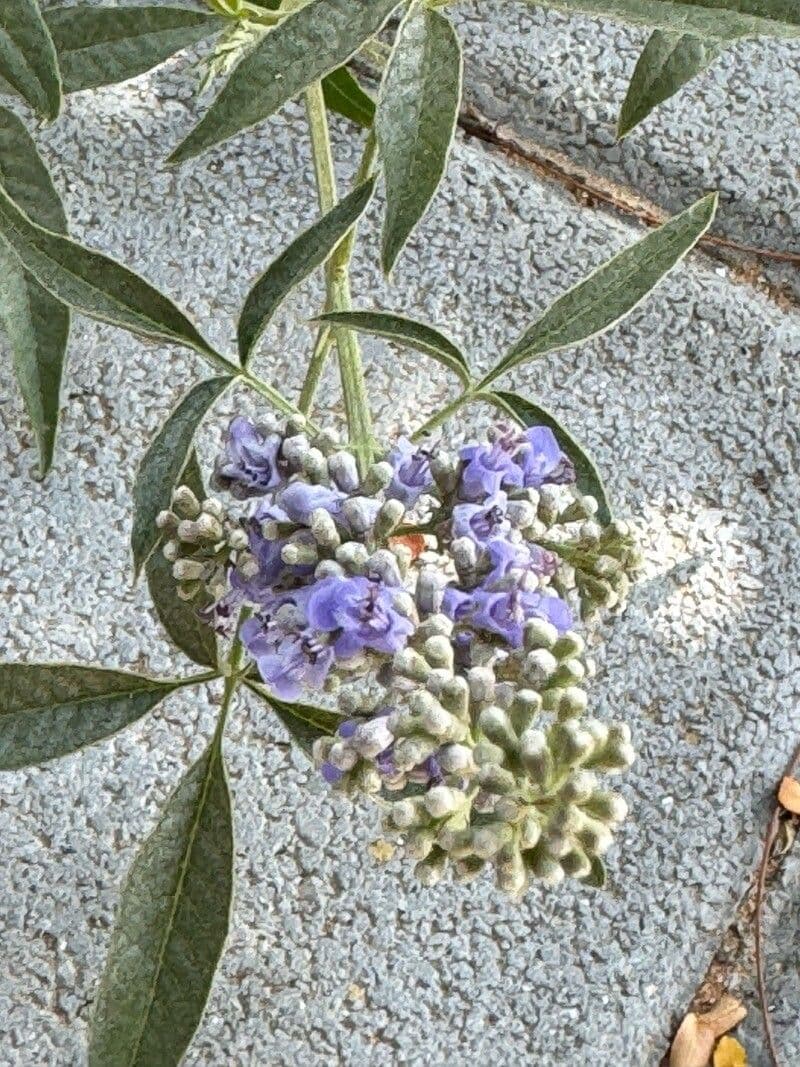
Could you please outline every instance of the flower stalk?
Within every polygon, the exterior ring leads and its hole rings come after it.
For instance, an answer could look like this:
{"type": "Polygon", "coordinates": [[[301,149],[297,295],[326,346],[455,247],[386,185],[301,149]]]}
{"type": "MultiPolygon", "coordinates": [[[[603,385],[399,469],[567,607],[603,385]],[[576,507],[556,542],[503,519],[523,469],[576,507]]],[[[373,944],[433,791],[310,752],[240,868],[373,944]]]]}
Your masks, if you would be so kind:
{"type": "MultiPolygon", "coordinates": [[[[374,438],[359,346],[355,333],[351,330],[336,326],[332,332],[337,349],[344,403],[350,443],[363,474],[374,456],[374,438]]],[[[305,94],[320,209],[327,213],[336,204],[338,197],[325,102],[321,84],[318,82],[308,88],[305,94]]],[[[333,252],[326,266],[326,311],[348,311],[352,308],[349,275],[349,265],[353,244],[345,239],[333,252]]],[[[320,374],[322,368],[319,364],[313,373],[320,374]]]]}

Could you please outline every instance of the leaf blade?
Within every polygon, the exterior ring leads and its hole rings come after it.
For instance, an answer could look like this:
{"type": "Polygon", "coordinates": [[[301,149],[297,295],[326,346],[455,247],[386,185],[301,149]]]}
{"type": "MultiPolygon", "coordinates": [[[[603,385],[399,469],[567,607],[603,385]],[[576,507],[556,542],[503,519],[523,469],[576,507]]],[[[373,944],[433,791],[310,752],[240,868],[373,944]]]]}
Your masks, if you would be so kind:
{"type": "Polygon", "coordinates": [[[98,991],[90,1030],[88,1067],[108,1067],[112,1064],[130,1067],[173,1067],[178,1064],[201,1019],[228,930],[233,893],[233,835],[230,797],[219,742],[217,738],[187,773],[169,799],[160,820],[134,860],[121,898],[106,965],[98,991]]]}
{"type": "Polygon", "coordinates": [[[0,13],[0,75],[32,108],[46,120],[53,121],[60,113],[62,96],[57,56],[51,37],[35,0],[4,0],[0,13]]]}
{"type": "MultiPolygon", "coordinates": [[[[70,310],[45,290],[23,268],[14,254],[0,240],[0,312],[11,344],[16,378],[38,444],[40,477],[45,477],[52,464],[60,406],[60,389],[70,329],[70,310]]],[[[64,210],[46,167],[24,125],[16,115],[4,108],[0,108],[0,183],[34,220],[60,233],[66,233],[67,225],[64,210]]]]}
{"type": "Polygon", "coordinates": [[[319,314],[317,321],[338,325],[384,338],[412,348],[437,360],[457,375],[464,386],[469,386],[471,379],[470,368],[463,353],[450,339],[433,327],[407,317],[388,312],[361,310],[319,314]]]}
{"type": "MultiPolygon", "coordinates": [[[[210,594],[204,590],[188,603],[177,595],[177,584],[172,573],[172,564],[164,557],[160,541],[151,553],[145,566],[146,580],[156,614],[170,640],[194,662],[205,666],[216,667],[218,663],[218,653],[216,636],[211,626],[200,618],[200,611],[210,605],[212,601],[210,594]]],[[[180,480],[191,488],[200,501],[206,496],[196,453],[193,449],[180,480]]]]}
{"type": "Polygon", "coordinates": [[[328,709],[301,703],[281,701],[260,684],[246,678],[245,685],[269,705],[281,721],[300,748],[311,759],[313,742],[321,737],[334,734],[343,720],[342,716],[328,709]]]}
{"type": "Polygon", "coordinates": [[[154,68],[174,54],[198,42],[226,25],[227,20],[211,13],[202,13],[179,7],[157,6],[98,8],[82,5],[76,7],[51,9],[43,14],[59,58],[64,91],[68,93],[123,82],[154,68]]]}
{"type": "Polygon", "coordinates": [[[322,80],[323,95],[327,107],[364,128],[370,128],[373,123],[376,108],[375,101],[363,88],[347,67],[341,66],[322,80]]]}
{"type": "Polygon", "coordinates": [[[245,368],[254,348],[282,302],[292,289],[324,262],[363,214],[373,194],[375,183],[374,177],[358,186],[293,241],[254,283],[244,303],[237,328],[240,361],[245,368]]]}
{"type": "Polygon", "coordinates": [[[134,512],[131,540],[135,571],[137,575],[153,551],[160,537],[156,524],[158,513],[170,507],[172,491],[187,466],[193,439],[199,425],[208,410],[233,380],[230,376],[221,376],[200,382],[188,392],[167,419],[145,454],[138,470],[133,490],[134,512]]]}
{"type": "Polygon", "coordinates": [[[709,228],[717,208],[717,193],[704,197],[632,245],[628,246],[579,282],[553,303],[533,325],[528,328],[508,352],[480,383],[479,389],[485,388],[500,375],[523,362],[582,342],[611,328],[637,307],[660,281],[686,254],[709,228]]]}
{"type": "Polygon", "coordinates": [[[181,163],[267,118],[309,85],[346,63],[362,44],[382,27],[398,0],[312,0],[285,18],[241,61],[200,122],[170,156],[169,163],[181,163]]]}
{"type": "Polygon", "coordinates": [[[544,425],[551,429],[560,447],[573,463],[576,471],[576,486],[582,493],[594,496],[598,503],[597,519],[604,525],[612,521],[613,517],[605,486],[594,462],[584,448],[561,424],[550,411],[514,392],[495,391],[477,395],[510,415],[522,426],[544,425]]]}
{"type": "Polygon", "coordinates": [[[26,766],[37,765],[81,749],[114,734],[143,716],[181,683],[173,681],[164,681],[113,670],[62,664],[24,664],[2,663],[0,667],[0,770],[15,770],[26,766]]]}
{"type": "Polygon", "coordinates": [[[716,45],[690,35],[666,33],[656,29],[651,35],[635,67],[618,119],[617,136],[621,139],[628,135],[638,124],[660,104],[672,96],[693,77],[703,71],[719,56],[721,49],[716,45]]]}
{"type": "Polygon", "coordinates": [[[34,223],[0,185],[0,236],[13,251],[23,266],[47,291],[67,305],[89,316],[122,328],[147,339],[181,344],[213,357],[217,355],[182,311],[171,301],[138,275],[113,259],[34,223]]]}
{"type": "Polygon", "coordinates": [[[456,126],[461,95],[463,65],[459,40],[449,20],[437,12],[427,8],[415,9],[402,23],[382,84],[374,125],[385,176],[387,203],[382,245],[382,267],[389,274],[400,252],[427,209],[444,175],[456,126]]]}
{"type": "MultiPolygon", "coordinates": [[[[687,33],[709,40],[734,40],[745,37],[762,36],[793,38],[800,36],[800,10],[794,0],[544,0],[545,6],[570,13],[576,13],[659,29],[666,32],[687,33]]],[[[528,0],[537,3],[541,0],[528,0]]]]}

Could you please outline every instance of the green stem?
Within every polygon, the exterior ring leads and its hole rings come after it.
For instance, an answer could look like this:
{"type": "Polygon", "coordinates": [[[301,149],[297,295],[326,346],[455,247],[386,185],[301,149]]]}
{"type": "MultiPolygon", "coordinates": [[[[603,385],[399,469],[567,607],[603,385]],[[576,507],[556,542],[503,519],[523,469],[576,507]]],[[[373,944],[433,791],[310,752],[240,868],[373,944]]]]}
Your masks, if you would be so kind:
{"type": "Polygon", "coordinates": [[[244,658],[244,649],[240,635],[242,625],[250,615],[250,609],[246,607],[241,610],[238,621],[236,635],[233,642],[226,667],[223,697],[214,737],[214,743],[218,750],[220,746],[228,715],[235,692],[242,678],[242,666],[244,658]]]}
{"type": "Polygon", "coordinates": [[[465,404],[474,399],[476,395],[473,390],[468,389],[431,417],[412,434],[412,441],[418,441],[441,425],[465,404]]]}
{"type": "MultiPolygon", "coordinates": [[[[306,415],[310,413],[318,386],[322,376],[329,352],[333,346],[334,340],[330,327],[322,326],[319,331],[300,396],[299,405],[301,411],[306,415]]],[[[368,134],[360,163],[354,181],[354,189],[370,178],[374,170],[377,157],[377,143],[374,133],[371,129],[368,134]]],[[[355,243],[357,226],[354,226],[342,241],[341,255],[345,266],[349,269],[355,243]]],[[[331,310],[326,299],[325,311],[331,310]]]]}
{"type": "MultiPolygon", "coordinates": [[[[374,439],[359,346],[354,331],[336,326],[333,333],[337,348],[344,404],[348,427],[349,441],[363,473],[374,456],[374,439]]],[[[325,103],[321,83],[317,82],[306,90],[306,102],[320,207],[325,214],[337,203],[337,191],[325,103]]],[[[331,255],[326,266],[327,309],[334,311],[346,311],[351,309],[348,244],[345,239],[331,255]]]]}

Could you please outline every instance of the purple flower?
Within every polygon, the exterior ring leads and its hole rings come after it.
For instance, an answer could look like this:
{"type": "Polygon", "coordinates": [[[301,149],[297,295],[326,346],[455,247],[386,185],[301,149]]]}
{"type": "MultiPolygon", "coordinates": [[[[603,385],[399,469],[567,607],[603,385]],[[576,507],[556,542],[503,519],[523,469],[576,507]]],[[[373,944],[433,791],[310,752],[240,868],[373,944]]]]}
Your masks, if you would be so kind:
{"type": "Polygon", "coordinates": [[[532,573],[539,576],[554,574],[557,567],[557,559],[553,553],[529,542],[513,543],[502,538],[496,538],[485,544],[485,556],[489,569],[481,584],[486,588],[490,588],[507,577],[514,570],[532,573]]]}
{"type": "Polygon", "coordinates": [[[562,633],[572,625],[571,613],[566,603],[556,596],[547,596],[538,591],[532,591],[516,588],[510,590],[493,592],[478,588],[473,592],[470,621],[475,628],[498,634],[512,647],[522,647],[524,623],[534,617],[545,619],[553,624],[562,633]]]}
{"type": "Polygon", "coordinates": [[[335,784],[341,780],[344,775],[344,772],[327,761],[326,761],[321,764],[320,770],[323,778],[328,784],[335,784]]]}
{"type": "Polygon", "coordinates": [[[556,484],[566,484],[574,481],[576,476],[573,464],[562,451],[552,431],[545,426],[535,426],[526,430],[519,439],[520,446],[514,457],[515,462],[521,468],[524,487],[538,488],[546,482],[556,484]]]}
{"type": "Polygon", "coordinates": [[[331,646],[320,641],[317,636],[301,628],[290,629],[284,627],[271,618],[250,618],[241,627],[241,639],[248,652],[255,662],[262,678],[272,692],[282,699],[295,700],[304,690],[321,688],[334,662],[334,652],[331,646]]]}
{"type": "Polygon", "coordinates": [[[215,471],[215,479],[221,488],[229,490],[237,499],[263,495],[281,485],[284,479],[280,469],[279,455],[282,439],[278,433],[265,433],[245,417],[235,417],[230,424],[223,455],[218,458],[215,471]]]}
{"type": "Polygon", "coordinates": [[[279,504],[289,521],[308,525],[313,511],[319,508],[326,510],[334,517],[338,516],[345,494],[337,490],[321,485],[314,485],[301,481],[295,481],[288,485],[279,496],[279,504]]]}
{"type": "Polygon", "coordinates": [[[348,659],[367,649],[388,653],[393,653],[404,647],[413,629],[411,621],[396,610],[390,591],[378,583],[359,576],[348,578],[331,577],[323,579],[312,587],[306,606],[308,624],[312,629],[334,634],[333,647],[337,658],[348,659]]]}
{"type": "Polygon", "coordinates": [[[482,504],[470,503],[456,505],[453,509],[452,518],[452,532],[454,537],[469,537],[482,547],[491,540],[507,533],[511,527],[506,517],[507,496],[502,491],[495,494],[482,504]]]}
{"type": "Polygon", "coordinates": [[[417,449],[406,437],[397,439],[394,449],[389,453],[388,460],[394,470],[393,478],[386,492],[387,497],[400,500],[405,506],[409,507],[416,503],[420,496],[434,485],[430,469],[430,453],[424,449],[417,449]]]}
{"type": "Polygon", "coordinates": [[[460,456],[463,464],[458,498],[468,501],[482,501],[494,495],[503,487],[518,487],[522,485],[522,472],[515,462],[513,456],[513,440],[503,437],[490,445],[480,444],[467,446],[461,449],[460,456]]]}

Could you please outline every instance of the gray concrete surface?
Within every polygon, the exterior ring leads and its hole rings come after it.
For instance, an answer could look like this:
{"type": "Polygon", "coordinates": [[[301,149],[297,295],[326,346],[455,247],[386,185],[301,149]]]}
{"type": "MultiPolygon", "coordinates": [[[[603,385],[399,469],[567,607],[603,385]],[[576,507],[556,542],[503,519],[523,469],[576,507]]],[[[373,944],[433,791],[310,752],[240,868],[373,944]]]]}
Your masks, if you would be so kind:
{"type": "MultiPolygon", "coordinates": [[[[609,891],[532,891],[521,906],[503,901],[489,884],[421,890],[398,858],[380,866],[365,849],[377,831],[373,811],[334,799],[260,708],[245,703],[231,719],[227,749],[236,806],[238,884],[231,942],[188,1065],[449,1065],[460,1062],[568,1067],[588,1062],[655,1067],[732,914],[754,865],[768,794],[798,734],[798,367],[800,316],[785,312],[695,256],[621,327],[584,348],[517,371],[512,384],[551,403],[595,451],[621,514],[633,516],[647,551],[648,571],[626,614],[607,629],[594,696],[601,711],[630,719],[641,755],[625,787],[634,813],[610,859],[609,891]]],[[[172,404],[205,367],[188,352],[144,345],[117,330],[80,320],[75,327],[56,469],[43,486],[30,480],[35,454],[6,358],[0,364],[0,485],[5,503],[0,544],[0,649],[12,659],[81,660],[168,673],[185,666],[167,648],[127,565],[131,488],[136,462],[172,404]]],[[[190,308],[211,339],[231,350],[235,311],[252,278],[314,212],[307,141],[299,108],[175,174],[159,164],[190,124],[193,105],[188,79],[171,67],[124,87],[70,99],[65,118],[39,136],[79,237],[126,260],[190,308]]],[[[5,776],[0,784],[1,894],[6,922],[0,992],[3,1066],[81,1065],[86,1022],[124,872],[185,764],[201,750],[213,718],[207,700],[184,692],[116,739],[44,768],[5,776]]],[[[443,195],[386,289],[378,276],[374,241],[358,256],[355,288],[363,305],[386,303],[449,328],[483,366],[565,287],[636,235],[634,230],[581,209],[555,187],[541,186],[476,144],[458,144],[443,195]]],[[[417,420],[452,388],[433,364],[368,343],[368,378],[382,430],[417,420]]],[[[318,286],[311,284],[287,305],[265,343],[259,367],[287,389],[296,388],[318,286]]],[[[242,395],[226,400],[203,436],[205,456],[230,411],[255,402],[242,395]]],[[[351,149],[339,140],[343,174],[352,169],[351,149]]],[[[463,432],[487,418],[477,411],[463,432]]],[[[789,1050],[800,1048],[789,1026],[789,1050]]]]}
{"type": "MultiPolygon", "coordinates": [[[[466,44],[468,96],[493,120],[510,125],[518,134],[563,152],[580,165],[631,187],[672,212],[710,188],[719,188],[722,202],[714,231],[736,241],[765,248],[800,252],[800,130],[796,121],[800,91],[800,43],[765,39],[743,42],[726,51],[712,66],[659,108],[621,143],[615,142],[616,121],[632,72],[649,32],[580,16],[566,16],[521,0],[504,0],[494,5],[468,0],[453,10],[466,44]]],[[[800,270],[762,259],[766,279],[800,298],[800,270]]]]}

